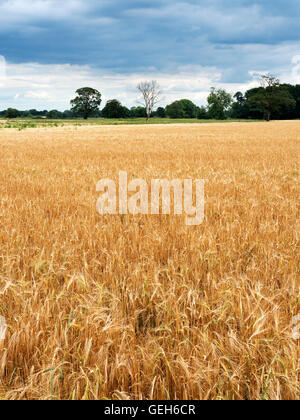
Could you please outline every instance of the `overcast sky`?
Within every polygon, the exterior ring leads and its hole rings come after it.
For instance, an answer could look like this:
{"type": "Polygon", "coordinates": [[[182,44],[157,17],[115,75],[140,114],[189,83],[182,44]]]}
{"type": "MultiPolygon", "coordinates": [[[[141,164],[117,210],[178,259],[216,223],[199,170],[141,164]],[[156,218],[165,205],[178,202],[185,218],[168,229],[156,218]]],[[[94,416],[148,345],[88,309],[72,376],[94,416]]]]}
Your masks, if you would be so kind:
{"type": "Polygon", "coordinates": [[[67,109],[76,89],[85,86],[97,88],[103,95],[103,101],[114,98],[121,100],[126,106],[135,106],[137,97],[136,86],[139,81],[157,79],[163,91],[163,105],[176,99],[189,98],[199,105],[204,104],[211,86],[222,86],[232,93],[257,85],[257,74],[268,72],[278,76],[285,82],[300,83],[300,0],[152,0],[40,0],[0,0],[0,109],[15,107],[19,109],[67,109]]]}

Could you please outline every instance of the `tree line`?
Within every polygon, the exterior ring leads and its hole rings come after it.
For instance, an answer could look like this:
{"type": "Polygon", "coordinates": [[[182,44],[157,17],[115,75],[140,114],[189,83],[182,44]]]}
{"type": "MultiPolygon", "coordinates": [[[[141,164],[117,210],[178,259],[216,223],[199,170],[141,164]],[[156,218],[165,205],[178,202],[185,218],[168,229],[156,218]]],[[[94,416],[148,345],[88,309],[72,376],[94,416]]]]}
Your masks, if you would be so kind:
{"type": "Polygon", "coordinates": [[[109,118],[113,119],[144,118],[148,120],[153,117],[177,119],[215,119],[220,120],[229,119],[264,119],[268,121],[272,119],[295,119],[300,118],[300,85],[283,84],[275,77],[268,75],[263,75],[260,81],[260,86],[248,90],[244,93],[238,92],[233,96],[223,89],[211,88],[207,101],[207,106],[198,106],[188,99],[177,100],[165,107],[157,106],[161,98],[161,89],[156,81],[140,83],[137,87],[140,94],[139,106],[128,108],[116,99],[108,100],[101,111],[102,95],[98,90],[86,87],[76,90],[76,96],[71,102],[71,109],[62,112],[56,110],[46,111],[38,111],[34,109],[26,111],[20,111],[10,108],[5,111],[0,112],[0,116],[8,118],[16,118],[20,117],[27,118],[68,119],[83,117],[84,119],[91,118],[109,118]]]}

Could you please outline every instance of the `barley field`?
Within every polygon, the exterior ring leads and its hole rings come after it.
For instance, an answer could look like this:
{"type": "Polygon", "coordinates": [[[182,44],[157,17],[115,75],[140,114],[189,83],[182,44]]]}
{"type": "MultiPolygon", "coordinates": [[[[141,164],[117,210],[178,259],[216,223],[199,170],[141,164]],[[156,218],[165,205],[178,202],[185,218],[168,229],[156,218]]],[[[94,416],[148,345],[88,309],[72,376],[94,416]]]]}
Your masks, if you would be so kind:
{"type": "Polygon", "coordinates": [[[69,126],[48,128],[2,129],[0,133],[0,311],[8,326],[5,340],[0,345],[0,399],[129,399],[261,400],[300,399],[300,342],[293,334],[292,318],[300,314],[299,286],[300,282],[300,121],[254,123],[130,126],[69,126]],[[100,216],[96,211],[96,182],[103,178],[117,179],[120,170],[128,171],[128,178],[205,179],[205,220],[201,226],[186,227],[185,216],[100,216]]]}

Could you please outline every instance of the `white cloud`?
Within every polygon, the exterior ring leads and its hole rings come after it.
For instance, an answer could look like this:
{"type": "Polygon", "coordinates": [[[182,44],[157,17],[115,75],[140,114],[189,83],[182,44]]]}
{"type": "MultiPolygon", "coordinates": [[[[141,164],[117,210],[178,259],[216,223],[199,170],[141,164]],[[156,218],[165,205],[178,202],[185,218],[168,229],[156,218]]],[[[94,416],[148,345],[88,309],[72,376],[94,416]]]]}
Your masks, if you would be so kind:
{"type": "Polygon", "coordinates": [[[0,87],[3,86],[4,86],[6,79],[6,62],[4,57],[0,55],[0,87]]]}
{"type": "MultiPolygon", "coordinates": [[[[23,95],[27,98],[39,99],[48,100],[53,100],[50,93],[46,91],[30,91],[23,95]]],[[[19,94],[18,97],[19,99],[19,94]]]]}
{"type": "MultiPolygon", "coordinates": [[[[163,92],[161,105],[165,105],[175,100],[185,98],[193,100],[197,105],[204,105],[211,86],[222,87],[233,93],[246,90],[258,85],[258,75],[262,72],[253,70],[249,74],[249,80],[245,83],[221,83],[222,72],[214,67],[188,66],[182,66],[167,72],[158,72],[154,67],[144,71],[127,74],[119,74],[104,70],[95,69],[88,66],[83,66],[66,64],[62,65],[47,65],[36,63],[26,63],[20,64],[6,63],[7,73],[0,86],[0,110],[9,107],[15,107],[19,109],[57,109],[62,110],[70,108],[70,101],[79,87],[90,86],[99,90],[103,96],[103,105],[109,99],[116,98],[129,107],[137,105],[138,93],[136,87],[138,82],[145,80],[158,80],[163,92]]],[[[295,56],[288,70],[282,73],[282,81],[296,83],[300,74],[300,56],[295,56]]],[[[5,63],[3,58],[0,62],[5,63]]]]}
{"type": "Polygon", "coordinates": [[[128,106],[136,106],[138,95],[136,87],[141,80],[157,79],[163,90],[163,104],[169,103],[175,99],[187,97],[198,103],[203,103],[211,86],[217,84],[222,74],[215,68],[204,68],[200,66],[184,66],[177,69],[176,74],[164,73],[158,73],[153,67],[147,71],[128,74],[118,74],[103,70],[97,70],[87,66],[69,65],[46,65],[35,63],[14,64],[7,63],[7,75],[4,86],[0,87],[0,110],[12,106],[21,109],[36,108],[45,109],[56,108],[61,110],[69,108],[71,100],[74,96],[76,89],[85,86],[91,86],[101,91],[104,104],[108,99],[117,98],[128,106]]]}
{"type": "Polygon", "coordinates": [[[293,67],[292,70],[292,75],[293,79],[292,82],[296,84],[300,84],[300,55],[295,55],[292,60],[293,67]]]}

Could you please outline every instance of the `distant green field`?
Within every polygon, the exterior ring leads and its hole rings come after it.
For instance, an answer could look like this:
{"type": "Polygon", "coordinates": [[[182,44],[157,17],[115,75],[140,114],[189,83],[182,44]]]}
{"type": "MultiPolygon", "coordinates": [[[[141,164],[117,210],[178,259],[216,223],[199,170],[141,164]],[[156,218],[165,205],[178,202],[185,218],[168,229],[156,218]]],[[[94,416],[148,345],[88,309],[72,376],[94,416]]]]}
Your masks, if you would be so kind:
{"type": "Polygon", "coordinates": [[[81,119],[22,119],[18,118],[9,120],[4,119],[0,119],[0,128],[12,128],[21,130],[27,128],[58,127],[72,125],[72,126],[95,125],[135,125],[158,124],[190,124],[217,123],[244,122],[257,122],[257,120],[236,120],[231,119],[223,120],[209,120],[187,119],[152,118],[147,123],[145,118],[123,119],[115,119],[93,118],[87,120],[81,119]]]}

